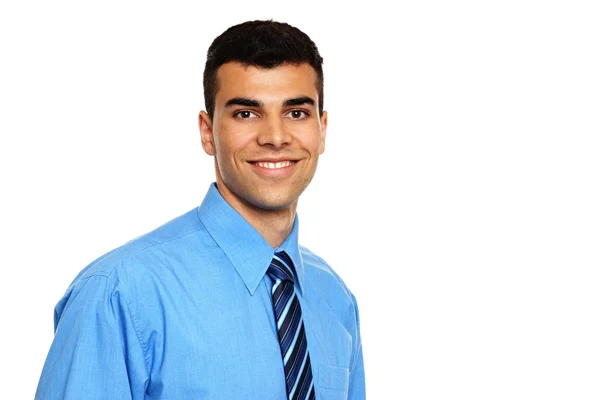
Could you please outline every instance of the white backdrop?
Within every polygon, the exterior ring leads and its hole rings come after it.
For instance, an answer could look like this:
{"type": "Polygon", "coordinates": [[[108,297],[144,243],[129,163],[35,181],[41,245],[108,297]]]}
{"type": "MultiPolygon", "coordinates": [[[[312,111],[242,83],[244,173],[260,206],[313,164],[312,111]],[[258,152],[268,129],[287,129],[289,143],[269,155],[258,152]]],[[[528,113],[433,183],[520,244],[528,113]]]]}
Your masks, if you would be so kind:
{"type": "Polygon", "coordinates": [[[325,107],[329,112],[328,142],[315,179],[300,201],[301,242],[324,258],[340,273],[360,304],[368,399],[600,399],[600,156],[600,14],[594,1],[400,2],[339,3],[327,2],[160,2],[126,1],[11,1],[0,5],[0,140],[2,277],[0,282],[2,398],[32,399],[52,337],[53,308],[77,272],[98,256],[198,205],[214,177],[211,158],[203,153],[196,124],[198,111],[203,108],[202,75],[206,50],[213,38],[231,25],[250,19],[274,18],[299,27],[317,43],[325,61],[325,107]]]}

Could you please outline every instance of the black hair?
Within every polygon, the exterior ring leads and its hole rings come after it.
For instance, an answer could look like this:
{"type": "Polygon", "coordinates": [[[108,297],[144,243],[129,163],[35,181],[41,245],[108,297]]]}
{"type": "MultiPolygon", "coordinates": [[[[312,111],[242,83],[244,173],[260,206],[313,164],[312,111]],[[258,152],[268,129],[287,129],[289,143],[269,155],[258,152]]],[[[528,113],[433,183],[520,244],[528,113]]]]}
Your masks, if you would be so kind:
{"type": "Polygon", "coordinates": [[[218,68],[228,62],[238,62],[247,66],[256,66],[264,68],[273,68],[285,64],[296,64],[307,63],[317,72],[317,83],[319,116],[323,111],[323,71],[322,67],[323,59],[320,55],[317,46],[304,32],[288,24],[271,20],[256,20],[242,23],[230,27],[220,35],[214,39],[207,52],[207,56],[203,78],[205,106],[208,114],[212,119],[214,111],[216,94],[218,90],[217,73],[218,68]]]}

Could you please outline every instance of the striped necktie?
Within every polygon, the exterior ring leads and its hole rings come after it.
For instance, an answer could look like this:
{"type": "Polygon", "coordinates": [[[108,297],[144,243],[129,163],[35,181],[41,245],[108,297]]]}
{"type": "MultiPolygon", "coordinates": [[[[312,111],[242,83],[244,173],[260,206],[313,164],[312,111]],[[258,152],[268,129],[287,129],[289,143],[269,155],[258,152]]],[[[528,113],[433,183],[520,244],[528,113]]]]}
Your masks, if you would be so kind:
{"type": "Polygon", "coordinates": [[[315,400],[315,393],[313,385],[312,374],[300,304],[294,289],[293,262],[284,251],[276,253],[267,272],[273,280],[272,296],[275,318],[277,325],[279,341],[283,360],[287,391],[289,400],[315,400]]]}

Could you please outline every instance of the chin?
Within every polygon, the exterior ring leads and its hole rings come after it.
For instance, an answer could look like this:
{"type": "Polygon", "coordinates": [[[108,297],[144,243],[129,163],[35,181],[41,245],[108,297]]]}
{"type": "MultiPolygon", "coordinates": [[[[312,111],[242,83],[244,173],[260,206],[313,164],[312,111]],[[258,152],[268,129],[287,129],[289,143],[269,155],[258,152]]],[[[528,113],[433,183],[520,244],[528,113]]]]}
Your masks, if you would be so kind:
{"type": "Polygon", "coordinates": [[[269,187],[254,185],[235,185],[227,186],[232,194],[248,206],[252,207],[258,210],[279,211],[289,209],[298,203],[298,199],[303,190],[299,190],[301,187],[269,187]]]}
{"type": "Polygon", "coordinates": [[[287,201],[280,199],[253,199],[254,201],[249,202],[256,207],[265,210],[277,211],[278,210],[285,210],[291,208],[295,204],[297,200],[291,201],[287,201]]]}
{"type": "Polygon", "coordinates": [[[246,196],[246,200],[253,205],[258,208],[266,210],[283,210],[288,209],[297,203],[299,195],[295,190],[264,190],[264,189],[254,193],[246,193],[250,196],[246,196]]]}

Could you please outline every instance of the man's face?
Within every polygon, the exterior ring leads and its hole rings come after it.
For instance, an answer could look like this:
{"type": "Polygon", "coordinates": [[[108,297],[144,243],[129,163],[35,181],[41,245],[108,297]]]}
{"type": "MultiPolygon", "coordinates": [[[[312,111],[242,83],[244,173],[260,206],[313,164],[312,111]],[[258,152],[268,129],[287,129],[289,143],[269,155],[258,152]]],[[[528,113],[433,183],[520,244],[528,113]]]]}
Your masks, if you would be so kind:
{"type": "Polygon", "coordinates": [[[217,71],[218,89],[212,121],[204,111],[200,115],[200,126],[203,148],[207,154],[214,155],[218,187],[225,199],[243,206],[261,210],[272,210],[295,209],[296,202],[312,179],[316,170],[319,155],[324,151],[327,117],[326,111],[319,117],[318,108],[317,74],[309,64],[284,65],[271,69],[267,69],[231,62],[221,66],[217,71]]]}

